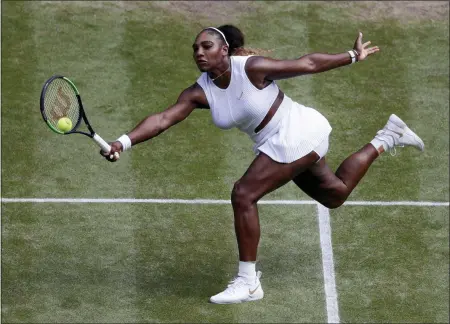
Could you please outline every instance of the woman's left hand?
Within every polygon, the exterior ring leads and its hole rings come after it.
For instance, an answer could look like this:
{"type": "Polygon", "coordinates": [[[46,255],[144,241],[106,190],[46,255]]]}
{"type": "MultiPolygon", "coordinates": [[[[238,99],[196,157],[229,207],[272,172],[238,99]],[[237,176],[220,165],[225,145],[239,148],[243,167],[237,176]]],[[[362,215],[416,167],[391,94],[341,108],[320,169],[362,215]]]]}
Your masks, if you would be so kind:
{"type": "Polygon", "coordinates": [[[362,40],[362,33],[360,32],[355,42],[354,46],[354,50],[355,50],[359,53],[358,57],[358,61],[362,61],[370,55],[375,53],[379,51],[379,50],[378,46],[368,48],[366,47],[372,43],[370,41],[366,42],[363,45],[362,40]]]}

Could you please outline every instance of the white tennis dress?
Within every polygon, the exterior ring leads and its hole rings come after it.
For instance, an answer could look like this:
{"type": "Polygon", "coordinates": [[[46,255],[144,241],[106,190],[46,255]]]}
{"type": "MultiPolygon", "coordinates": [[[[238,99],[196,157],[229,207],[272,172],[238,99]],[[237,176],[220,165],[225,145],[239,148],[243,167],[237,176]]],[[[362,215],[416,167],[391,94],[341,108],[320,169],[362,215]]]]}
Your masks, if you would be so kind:
{"type": "Polygon", "coordinates": [[[229,86],[225,89],[218,88],[209,77],[206,72],[201,74],[197,81],[204,91],[209,104],[214,124],[222,129],[229,129],[235,127],[248,134],[254,143],[253,151],[257,154],[263,152],[276,161],[282,163],[290,163],[302,157],[315,150],[321,157],[325,155],[328,147],[328,137],[332,129],[326,118],[313,108],[306,107],[295,102],[285,94],[282,102],[275,114],[266,126],[256,134],[254,131],[264,118],[277,97],[279,89],[274,81],[265,88],[261,90],[255,87],[248,78],[245,69],[245,63],[250,56],[231,56],[231,78],[229,86]]]}

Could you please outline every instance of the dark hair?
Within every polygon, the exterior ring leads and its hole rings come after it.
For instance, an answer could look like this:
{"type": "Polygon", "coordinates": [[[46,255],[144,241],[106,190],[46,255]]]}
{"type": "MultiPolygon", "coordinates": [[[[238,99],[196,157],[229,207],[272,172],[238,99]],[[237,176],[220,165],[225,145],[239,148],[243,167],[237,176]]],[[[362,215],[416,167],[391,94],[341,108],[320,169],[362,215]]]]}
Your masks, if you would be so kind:
{"type": "Polygon", "coordinates": [[[229,55],[231,55],[235,54],[236,50],[243,47],[245,43],[244,39],[244,35],[240,29],[232,25],[223,25],[217,28],[218,29],[224,34],[229,45],[229,52],[228,50],[229,55]]]}
{"type": "MultiPolygon", "coordinates": [[[[245,42],[245,37],[241,30],[235,26],[230,24],[225,24],[216,28],[224,34],[227,41],[229,45],[228,55],[242,56],[253,55],[260,55],[266,52],[271,52],[270,50],[254,49],[248,48],[244,48],[245,42]]],[[[223,36],[213,29],[208,29],[208,32],[211,32],[218,36],[223,41],[223,36]]]]}

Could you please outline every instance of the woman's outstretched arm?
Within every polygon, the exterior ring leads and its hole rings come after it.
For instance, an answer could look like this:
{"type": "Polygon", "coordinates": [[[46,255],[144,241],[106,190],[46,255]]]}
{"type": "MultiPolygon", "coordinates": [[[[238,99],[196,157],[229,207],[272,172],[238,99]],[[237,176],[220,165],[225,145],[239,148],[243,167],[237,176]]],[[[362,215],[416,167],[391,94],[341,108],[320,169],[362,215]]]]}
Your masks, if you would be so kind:
{"type": "MultiPolygon", "coordinates": [[[[194,109],[198,107],[204,107],[208,105],[206,97],[201,87],[196,83],[183,91],[178,98],[177,102],[166,109],[162,112],[150,115],[141,121],[128,133],[124,135],[130,146],[146,141],[157,136],[172,126],[187,118],[194,109]]],[[[112,162],[118,159],[110,157],[116,152],[121,152],[125,150],[121,141],[117,140],[111,144],[111,151],[107,153],[100,153],[111,162],[112,162]]]]}
{"type": "Polygon", "coordinates": [[[376,46],[368,48],[371,42],[362,43],[362,33],[359,33],[351,53],[347,52],[336,54],[314,53],[308,54],[294,60],[280,60],[264,57],[252,57],[248,59],[246,67],[247,73],[253,75],[259,80],[262,76],[264,80],[274,80],[290,78],[307,74],[319,73],[350,64],[355,61],[362,61],[368,56],[379,51],[379,48],[376,46]]]}

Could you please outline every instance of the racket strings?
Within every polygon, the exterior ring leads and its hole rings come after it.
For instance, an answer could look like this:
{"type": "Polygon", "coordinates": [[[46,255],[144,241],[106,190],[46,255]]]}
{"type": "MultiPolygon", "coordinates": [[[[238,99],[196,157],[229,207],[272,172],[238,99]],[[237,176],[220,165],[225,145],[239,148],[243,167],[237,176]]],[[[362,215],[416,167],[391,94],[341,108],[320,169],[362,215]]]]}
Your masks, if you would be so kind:
{"type": "Polygon", "coordinates": [[[44,110],[48,120],[56,128],[59,120],[64,117],[71,119],[73,127],[75,127],[80,116],[80,108],[75,91],[69,83],[63,79],[57,78],[48,85],[44,100],[44,110]]]}

